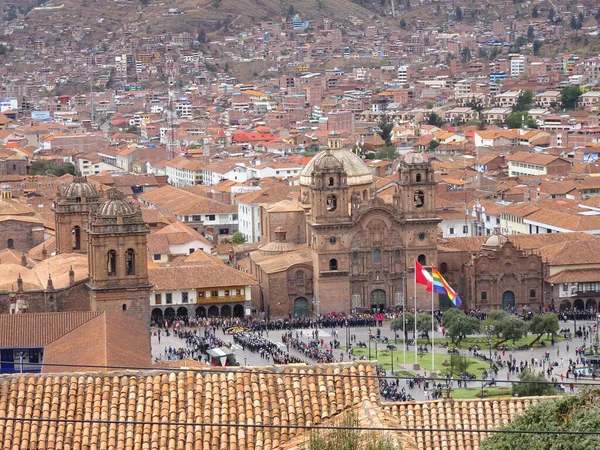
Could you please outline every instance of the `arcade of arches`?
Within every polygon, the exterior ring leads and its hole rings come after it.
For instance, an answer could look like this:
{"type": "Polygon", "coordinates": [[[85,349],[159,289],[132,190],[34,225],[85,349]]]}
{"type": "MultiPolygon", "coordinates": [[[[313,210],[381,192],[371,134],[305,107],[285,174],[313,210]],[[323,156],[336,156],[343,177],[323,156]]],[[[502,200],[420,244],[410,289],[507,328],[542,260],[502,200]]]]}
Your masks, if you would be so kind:
{"type": "Polygon", "coordinates": [[[184,317],[206,317],[211,318],[215,317],[228,318],[234,317],[237,318],[244,318],[244,304],[224,304],[222,305],[203,306],[193,305],[182,306],[177,305],[162,307],[154,307],[151,313],[153,321],[159,320],[163,318],[184,317]]]}

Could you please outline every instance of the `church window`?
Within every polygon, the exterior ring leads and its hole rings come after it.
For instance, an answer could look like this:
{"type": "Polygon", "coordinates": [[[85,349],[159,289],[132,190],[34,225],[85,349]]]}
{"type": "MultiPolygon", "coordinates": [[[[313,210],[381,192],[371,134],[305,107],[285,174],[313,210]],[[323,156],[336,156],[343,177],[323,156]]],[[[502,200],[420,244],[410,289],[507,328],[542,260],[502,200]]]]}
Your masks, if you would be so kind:
{"type": "Polygon", "coordinates": [[[440,265],[440,273],[443,275],[447,273],[447,264],[444,262],[443,261],[440,265]]]}
{"type": "Polygon", "coordinates": [[[7,244],[7,248],[9,249],[13,249],[14,247],[14,243],[13,239],[8,239],[7,244]]]}
{"type": "Polygon", "coordinates": [[[373,263],[376,264],[381,264],[381,250],[379,249],[375,249],[373,252],[373,263]]]}
{"type": "Polygon", "coordinates": [[[297,283],[303,283],[304,281],[304,273],[301,271],[300,271],[296,273],[296,279],[297,283]]]}
{"type": "Polygon", "coordinates": [[[335,195],[331,194],[327,196],[327,211],[332,212],[336,210],[337,206],[337,199],[335,195]]]}
{"type": "Polygon", "coordinates": [[[483,291],[481,293],[481,300],[483,301],[487,300],[487,292],[483,291]]]}
{"type": "Polygon", "coordinates": [[[72,246],[73,250],[79,250],[81,247],[81,230],[79,226],[75,226],[73,229],[72,234],[72,240],[73,238],[72,246]]]}
{"type": "Polygon", "coordinates": [[[107,255],[107,272],[108,276],[116,276],[116,260],[117,258],[116,251],[112,250],[110,250],[107,255]]]}
{"type": "Polygon", "coordinates": [[[188,292],[182,292],[182,303],[188,303],[188,292]]]}
{"type": "Polygon", "coordinates": [[[424,265],[422,266],[426,265],[426,256],[423,254],[422,254],[418,256],[418,260],[419,264],[424,265]]]}
{"type": "Polygon", "coordinates": [[[422,241],[424,240],[426,236],[424,232],[420,232],[418,235],[418,239],[422,241]]]}
{"type": "Polygon", "coordinates": [[[127,311],[127,305],[125,304],[122,305],[122,310],[125,311],[127,311]]]}
{"type": "Polygon", "coordinates": [[[424,204],[424,193],[421,191],[415,191],[414,196],[414,206],[418,208],[421,208],[424,204]]]}
{"type": "Polygon", "coordinates": [[[416,182],[421,182],[421,174],[419,173],[417,174],[416,175],[416,182]]]}
{"type": "Polygon", "coordinates": [[[76,197],[75,199],[75,203],[81,203],[82,201],[81,197],[76,197]]]}
{"type": "Polygon", "coordinates": [[[334,179],[335,178],[331,177],[329,179],[329,186],[334,186],[334,179]]]}
{"type": "Polygon", "coordinates": [[[135,275],[135,251],[131,248],[127,250],[126,257],[126,275],[135,275]]]}
{"type": "Polygon", "coordinates": [[[329,270],[332,271],[337,271],[338,269],[338,263],[336,259],[331,259],[329,262],[329,270]]]}
{"type": "Polygon", "coordinates": [[[536,296],[536,292],[533,288],[531,291],[530,289],[530,298],[535,298],[536,296]]]}
{"type": "Polygon", "coordinates": [[[401,257],[401,251],[399,250],[395,250],[394,254],[396,259],[400,259],[401,257]]]}
{"type": "Polygon", "coordinates": [[[358,261],[359,259],[359,253],[356,251],[355,250],[352,254],[352,257],[353,261],[358,261]]]}
{"type": "Polygon", "coordinates": [[[367,190],[363,190],[363,199],[364,201],[368,200],[368,192],[367,190]]]}

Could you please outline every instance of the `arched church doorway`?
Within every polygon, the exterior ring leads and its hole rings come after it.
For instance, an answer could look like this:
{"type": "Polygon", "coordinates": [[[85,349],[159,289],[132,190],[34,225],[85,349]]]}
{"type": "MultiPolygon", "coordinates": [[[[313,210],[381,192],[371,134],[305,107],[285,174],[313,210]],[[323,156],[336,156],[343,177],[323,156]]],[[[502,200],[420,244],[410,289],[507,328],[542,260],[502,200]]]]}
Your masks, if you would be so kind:
{"type": "Polygon", "coordinates": [[[502,308],[505,309],[508,307],[513,308],[515,307],[515,296],[513,292],[511,291],[505,291],[502,297],[502,308]]]}
{"type": "Polygon", "coordinates": [[[386,306],[386,291],[379,289],[371,291],[371,312],[380,312],[384,310],[386,306]]]}
{"type": "Polygon", "coordinates": [[[308,300],[304,297],[299,297],[294,300],[293,311],[294,317],[304,317],[308,316],[309,312],[308,300]]]}

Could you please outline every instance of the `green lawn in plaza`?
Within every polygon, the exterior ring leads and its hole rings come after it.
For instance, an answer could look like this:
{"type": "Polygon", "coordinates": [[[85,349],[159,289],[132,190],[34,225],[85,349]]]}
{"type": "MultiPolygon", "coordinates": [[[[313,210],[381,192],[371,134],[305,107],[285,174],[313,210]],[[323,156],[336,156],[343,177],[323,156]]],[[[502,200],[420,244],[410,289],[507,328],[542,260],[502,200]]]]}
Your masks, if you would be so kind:
{"type": "MultiPolygon", "coordinates": [[[[483,349],[489,350],[490,347],[488,338],[484,336],[477,337],[468,337],[462,340],[459,348],[467,350],[470,345],[478,344],[483,349]]],[[[529,335],[516,341],[514,345],[516,350],[522,345],[530,345],[538,335],[529,335]]],[[[551,340],[545,334],[539,341],[534,344],[534,348],[544,348],[540,343],[545,342],[545,348],[549,349],[553,348],[551,344],[551,340]]],[[[451,345],[451,339],[445,338],[441,339],[436,339],[436,346],[441,342],[451,345]]],[[[512,351],[513,341],[508,341],[501,344],[507,346],[510,352],[512,351]]],[[[558,334],[555,338],[555,344],[564,341],[564,337],[558,334]]],[[[497,338],[491,338],[492,351],[496,343],[501,341],[497,338]]]]}
{"type": "MultiPolygon", "coordinates": [[[[467,388],[453,389],[451,392],[451,398],[456,399],[471,399],[482,398],[481,395],[482,391],[481,387],[471,387],[467,388]]],[[[505,386],[501,387],[484,388],[483,393],[483,398],[511,397],[511,388],[510,384],[505,386]]],[[[477,384],[474,381],[473,384],[477,384]]]]}
{"type": "MultiPolygon", "coordinates": [[[[451,355],[445,350],[437,347],[434,358],[435,364],[435,369],[440,375],[444,375],[450,371],[451,355]]],[[[377,357],[375,351],[375,347],[372,343],[371,350],[371,360],[375,360],[387,371],[392,371],[391,363],[392,351],[378,345],[377,357]]],[[[469,356],[465,356],[469,362],[468,372],[480,377],[484,369],[489,368],[489,364],[469,356]]],[[[416,362],[420,367],[428,372],[432,371],[432,358],[431,353],[417,353],[416,362]]],[[[401,370],[410,370],[399,366],[405,362],[404,353],[400,345],[398,349],[393,351],[394,365],[394,372],[401,370]]],[[[411,365],[415,363],[414,346],[411,349],[406,351],[406,364],[411,365]]],[[[354,348],[354,354],[357,359],[364,355],[369,359],[369,349],[361,348],[354,348]]]]}

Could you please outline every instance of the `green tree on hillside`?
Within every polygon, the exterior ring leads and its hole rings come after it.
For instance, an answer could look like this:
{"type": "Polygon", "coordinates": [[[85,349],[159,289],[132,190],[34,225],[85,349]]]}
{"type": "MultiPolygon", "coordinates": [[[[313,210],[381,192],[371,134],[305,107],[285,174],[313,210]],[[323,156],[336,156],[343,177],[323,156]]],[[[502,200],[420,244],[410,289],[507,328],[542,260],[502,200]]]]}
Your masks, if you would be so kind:
{"type": "Polygon", "coordinates": [[[456,6],[455,11],[456,20],[458,21],[462,21],[463,17],[462,10],[460,7],[461,6],[456,6]]]}
{"type": "Polygon", "coordinates": [[[232,236],[231,243],[234,244],[244,244],[246,241],[245,235],[239,231],[236,231],[232,236]]]}
{"type": "Polygon", "coordinates": [[[533,18],[537,18],[539,15],[538,11],[537,6],[534,6],[532,10],[532,16],[533,18]]]}
{"type": "Polygon", "coordinates": [[[441,127],[443,124],[443,120],[437,113],[433,112],[429,115],[428,122],[426,122],[430,125],[436,126],[437,127],[441,127]]]}
{"type": "Polygon", "coordinates": [[[55,161],[39,160],[35,160],[31,165],[29,169],[29,175],[54,175],[59,177],[63,175],[68,174],[75,175],[75,168],[73,164],[69,163],[64,163],[57,165],[55,161]]]}
{"type": "Polygon", "coordinates": [[[581,89],[577,86],[565,86],[561,91],[561,99],[563,107],[568,108],[576,108],[578,100],[581,95],[581,89]]]}
{"type": "Polygon", "coordinates": [[[534,374],[528,371],[526,371],[521,373],[519,377],[520,381],[524,381],[524,383],[513,383],[512,388],[512,395],[516,397],[547,396],[556,395],[556,391],[550,383],[546,381],[543,374],[534,374]]]}
{"type": "Polygon", "coordinates": [[[541,48],[542,46],[542,42],[538,40],[535,40],[533,43],[533,54],[536,56],[538,56],[541,48]]]}
{"type": "Polygon", "coordinates": [[[393,122],[388,120],[387,116],[383,115],[378,123],[378,129],[377,133],[385,143],[386,146],[392,146],[392,131],[394,126],[393,122]]]}

